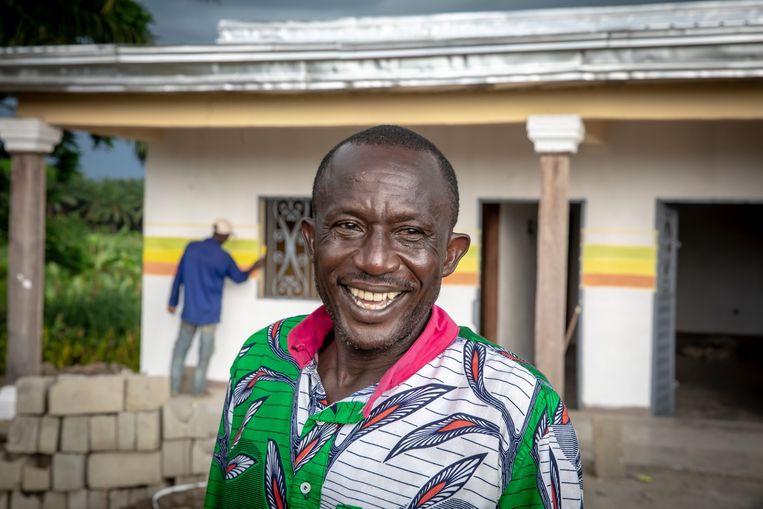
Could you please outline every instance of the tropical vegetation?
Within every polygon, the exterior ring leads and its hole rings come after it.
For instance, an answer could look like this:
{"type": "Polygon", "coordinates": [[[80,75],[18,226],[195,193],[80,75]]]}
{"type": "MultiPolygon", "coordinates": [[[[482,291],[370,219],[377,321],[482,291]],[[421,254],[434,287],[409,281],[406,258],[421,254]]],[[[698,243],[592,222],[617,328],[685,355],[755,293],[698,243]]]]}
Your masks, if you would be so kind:
{"type": "MultiPolygon", "coordinates": [[[[117,363],[137,370],[139,362],[142,236],[140,232],[142,215],[142,180],[111,180],[93,181],[76,173],[66,188],[56,191],[57,181],[48,185],[48,216],[46,222],[44,315],[43,332],[43,360],[57,367],[98,362],[117,363]]],[[[7,221],[3,221],[0,230],[0,354],[0,374],[5,371],[5,353],[7,341],[7,221]]],[[[0,213],[7,215],[10,164],[0,160],[0,213]]]]}
{"type": "MultiPolygon", "coordinates": [[[[51,156],[47,174],[47,202],[43,348],[43,359],[58,367],[95,361],[116,362],[137,370],[138,364],[140,329],[141,239],[143,184],[141,180],[114,180],[94,181],[83,177],[79,169],[80,149],[71,131],[64,131],[62,140],[51,156]]],[[[0,46],[112,43],[143,44],[152,42],[150,13],[137,0],[52,0],[41,2],[22,0],[0,0],[0,46]]],[[[0,374],[5,371],[7,332],[7,253],[10,180],[9,157],[0,144],[0,374]]],[[[9,95],[0,93],[1,114],[13,114],[14,102],[9,95]]],[[[95,135],[91,137],[93,145],[111,145],[112,139],[95,135]]],[[[145,146],[136,143],[135,152],[142,161],[145,157],[145,146]]]]}

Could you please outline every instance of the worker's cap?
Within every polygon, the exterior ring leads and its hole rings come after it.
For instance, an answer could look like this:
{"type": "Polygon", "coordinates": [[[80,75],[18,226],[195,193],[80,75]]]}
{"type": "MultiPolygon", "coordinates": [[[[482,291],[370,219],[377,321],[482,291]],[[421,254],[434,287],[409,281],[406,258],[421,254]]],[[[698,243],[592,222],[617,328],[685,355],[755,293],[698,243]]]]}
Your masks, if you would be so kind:
{"type": "Polygon", "coordinates": [[[218,218],[213,224],[213,229],[214,233],[222,235],[231,235],[233,232],[233,227],[232,223],[228,220],[223,218],[218,218]]]}

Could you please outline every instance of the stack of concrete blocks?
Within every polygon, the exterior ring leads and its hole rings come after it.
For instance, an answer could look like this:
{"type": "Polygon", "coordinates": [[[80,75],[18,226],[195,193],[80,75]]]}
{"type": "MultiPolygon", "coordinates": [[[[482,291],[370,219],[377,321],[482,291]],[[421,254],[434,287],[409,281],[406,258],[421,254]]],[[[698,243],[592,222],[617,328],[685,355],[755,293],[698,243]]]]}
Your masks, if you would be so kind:
{"type": "Polygon", "coordinates": [[[167,377],[132,375],[61,375],[57,377],[27,377],[17,381],[17,415],[11,423],[4,451],[0,451],[0,509],[122,509],[143,503],[162,487],[204,480],[209,469],[221,408],[220,398],[197,400],[186,397],[170,399],[167,377]]]}

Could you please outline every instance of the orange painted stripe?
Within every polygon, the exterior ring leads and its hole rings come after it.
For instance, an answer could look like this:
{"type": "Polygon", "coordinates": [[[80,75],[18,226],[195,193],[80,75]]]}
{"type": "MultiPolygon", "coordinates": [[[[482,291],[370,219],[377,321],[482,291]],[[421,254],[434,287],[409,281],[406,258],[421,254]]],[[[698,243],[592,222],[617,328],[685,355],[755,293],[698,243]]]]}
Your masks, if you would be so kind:
{"type": "Polygon", "coordinates": [[[655,276],[632,275],[610,274],[582,274],[582,286],[600,286],[619,287],[642,288],[655,289],[655,276]]]}
{"type": "Polygon", "coordinates": [[[144,260],[143,267],[143,275],[159,275],[174,276],[176,271],[177,264],[173,263],[161,262],[153,262],[144,260]]]}
{"type": "Polygon", "coordinates": [[[479,286],[478,274],[469,272],[468,273],[456,272],[443,279],[443,284],[448,285],[479,286]]]}

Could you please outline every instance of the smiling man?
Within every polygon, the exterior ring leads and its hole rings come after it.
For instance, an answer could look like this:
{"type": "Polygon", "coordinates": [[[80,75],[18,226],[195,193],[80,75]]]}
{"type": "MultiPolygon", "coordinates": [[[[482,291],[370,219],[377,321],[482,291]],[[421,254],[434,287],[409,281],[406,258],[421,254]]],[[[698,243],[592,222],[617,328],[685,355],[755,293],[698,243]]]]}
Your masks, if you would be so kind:
{"type": "Polygon", "coordinates": [[[281,320],[247,339],[233,366],[207,490],[205,507],[310,508],[405,508],[582,507],[582,474],[576,436],[565,407],[543,376],[528,364],[464,327],[460,328],[435,304],[443,277],[452,273],[470,245],[469,236],[452,231],[458,215],[458,185],[450,163],[432,143],[410,130],[395,126],[378,126],[356,134],[338,144],[321,162],[313,187],[313,217],[303,222],[302,232],[315,269],[316,285],[324,305],[308,316],[281,320]]]}

